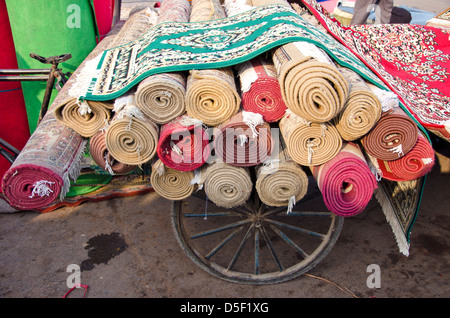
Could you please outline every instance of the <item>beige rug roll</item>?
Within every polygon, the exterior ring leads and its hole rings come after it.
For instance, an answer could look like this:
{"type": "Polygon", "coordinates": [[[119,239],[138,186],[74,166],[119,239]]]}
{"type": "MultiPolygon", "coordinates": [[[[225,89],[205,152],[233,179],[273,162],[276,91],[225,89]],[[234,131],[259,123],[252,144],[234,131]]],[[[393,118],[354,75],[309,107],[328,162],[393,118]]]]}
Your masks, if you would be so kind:
{"type": "Polygon", "coordinates": [[[300,165],[291,159],[287,153],[287,150],[281,148],[277,159],[265,163],[259,166],[256,170],[256,182],[255,187],[262,202],[269,206],[288,206],[288,211],[291,211],[294,204],[306,195],[308,188],[308,177],[300,165]]]}
{"type": "Polygon", "coordinates": [[[140,165],[149,161],[154,157],[156,153],[159,134],[159,127],[143,114],[137,106],[133,102],[133,94],[131,93],[116,100],[115,106],[117,111],[106,130],[105,141],[107,149],[110,155],[120,162],[129,165],[140,165]]]}
{"type": "Polygon", "coordinates": [[[343,110],[341,112],[334,120],[335,125],[343,139],[347,141],[353,141],[360,138],[369,132],[375,125],[381,117],[382,107],[379,99],[366,84],[364,80],[355,72],[347,68],[338,68],[350,84],[349,96],[343,110]]]}
{"type": "Polygon", "coordinates": [[[342,148],[343,141],[338,131],[334,125],[330,123],[314,123],[308,122],[292,113],[289,109],[279,123],[280,131],[287,148],[289,156],[296,162],[305,166],[314,166],[323,164],[335,157],[342,148]]]}
{"type": "Polygon", "coordinates": [[[248,168],[234,166],[221,162],[214,162],[202,168],[201,173],[201,178],[205,180],[203,184],[205,192],[208,198],[218,206],[226,208],[230,208],[242,205],[248,200],[252,191],[253,185],[248,168]]]}
{"type": "Polygon", "coordinates": [[[327,53],[313,44],[303,41],[286,44],[273,51],[273,60],[276,67],[283,97],[287,107],[300,117],[312,122],[327,122],[336,117],[343,108],[347,99],[349,90],[349,85],[327,53]]]}
{"type": "MultiPolygon", "coordinates": [[[[135,95],[137,106],[154,122],[158,124],[165,124],[180,116],[186,112],[185,101],[187,73],[183,72],[167,73],[157,74],[150,76],[139,83],[135,95]]],[[[191,5],[188,0],[165,0],[162,3],[158,13],[159,15],[157,23],[172,22],[188,22],[190,17],[191,5]]]]}
{"type": "Polygon", "coordinates": [[[79,101],[78,97],[83,96],[85,91],[92,76],[90,76],[90,69],[95,69],[97,65],[99,57],[103,51],[129,42],[137,38],[156,23],[157,13],[148,7],[141,7],[133,11],[114,37],[106,38],[100,42],[98,46],[94,49],[77,69],[65,85],[70,86],[66,94],[64,91],[65,96],[59,98],[60,102],[52,106],[56,119],[61,123],[73,129],[82,136],[88,138],[92,136],[104,127],[110,120],[112,116],[112,103],[108,102],[86,101],[79,101]]]}
{"type": "MultiPolygon", "coordinates": [[[[189,116],[200,120],[207,125],[216,126],[224,122],[229,119],[238,112],[241,100],[236,87],[235,79],[232,68],[228,68],[201,70],[194,70],[190,71],[187,81],[186,96],[186,111],[189,116]]],[[[194,22],[207,21],[215,19],[225,18],[226,14],[219,0],[193,0],[190,18],[190,22],[194,22]]]]}
{"type": "Polygon", "coordinates": [[[158,158],[152,166],[152,170],[150,178],[153,189],[161,196],[169,200],[182,200],[188,197],[193,193],[197,186],[191,182],[194,177],[194,171],[181,171],[166,167],[158,158]]]}

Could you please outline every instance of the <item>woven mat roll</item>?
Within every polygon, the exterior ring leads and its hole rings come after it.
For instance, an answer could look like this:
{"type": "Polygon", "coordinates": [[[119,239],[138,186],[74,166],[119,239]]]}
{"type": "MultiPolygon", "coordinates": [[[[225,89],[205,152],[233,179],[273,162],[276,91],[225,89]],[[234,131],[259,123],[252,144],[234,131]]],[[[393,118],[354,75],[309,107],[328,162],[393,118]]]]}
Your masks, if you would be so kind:
{"type": "Polygon", "coordinates": [[[161,127],[159,139],[157,147],[157,153],[159,158],[167,167],[182,171],[192,171],[201,167],[205,162],[209,156],[210,148],[208,132],[204,128],[201,122],[194,120],[187,115],[183,115],[161,127]]]}
{"type": "MultiPolygon", "coordinates": [[[[232,68],[228,67],[226,68],[203,70],[194,70],[190,71],[187,81],[186,96],[186,111],[189,116],[200,120],[207,125],[212,126],[216,126],[224,122],[229,119],[238,112],[241,100],[237,90],[234,75],[232,68]]],[[[206,21],[227,17],[219,0],[193,0],[191,9],[190,22],[195,22],[206,21]]]]}
{"type": "Polygon", "coordinates": [[[350,142],[346,143],[338,155],[330,161],[323,165],[311,168],[311,171],[317,182],[319,188],[323,196],[324,202],[327,207],[331,212],[344,217],[353,216],[362,212],[372,198],[374,190],[378,187],[375,177],[371,171],[358,145],[350,142]]]}
{"type": "Polygon", "coordinates": [[[134,94],[130,93],[115,100],[115,107],[117,111],[106,130],[105,138],[106,146],[111,156],[120,162],[131,165],[141,165],[151,160],[156,153],[157,144],[159,136],[159,127],[147,118],[134,103],[134,94]]]}
{"type": "Polygon", "coordinates": [[[369,132],[375,125],[380,118],[382,110],[380,101],[378,98],[366,84],[364,80],[355,72],[347,68],[339,68],[339,69],[350,85],[349,96],[343,110],[340,113],[335,119],[334,123],[339,132],[344,140],[349,141],[353,141],[360,138],[369,132]]]}
{"type": "Polygon", "coordinates": [[[152,170],[150,178],[152,186],[156,193],[169,200],[181,200],[190,196],[196,188],[196,185],[192,184],[191,181],[194,177],[194,173],[191,171],[181,171],[166,167],[159,159],[152,165],[152,170]]]}
{"type": "MultiPolygon", "coordinates": [[[[185,104],[186,84],[187,74],[183,72],[168,73],[156,74],[148,77],[138,84],[135,97],[137,106],[154,122],[158,124],[165,124],[185,113],[186,109],[185,104]]],[[[167,0],[162,2],[158,12],[158,18],[157,23],[172,22],[188,22],[190,15],[190,2],[187,0],[167,0]]]]}
{"type": "Polygon", "coordinates": [[[381,172],[381,176],[386,179],[394,181],[407,181],[419,178],[429,173],[433,167],[435,162],[435,153],[433,147],[423,135],[420,133],[417,141],[413,148],[406,154],[402,157],[398,159],[390,161],[387,161],[376,159],[376,166],[381,172]]]}
{"type": "Polygon", "coordinates": [[[264,121],[262,115],[250,112],[242,111],[235,115],[229,120],[219,126],[214,135],[214,147],[216,156],[221,160],[231,165],[238,166],[254,166],[266,160],[271,154],[273,147],[272,137],[271,136],[270,125],[264,121]]]}
{"type": "Polygon", "coordinates": [[[276,122],[283,116],[286,110],[286,105],[283,99],[275,67],[270,59],[259,56],[249,61],[242,63],[238,66],[238,76],[240,81],[242,94],[242,107],[247,111],[261,114],[266,122],[276,122]]]}
{"type": "Polygon", "coordinates": [[[105,136],[105,132],[101,131],[97,133],[89,139],[89,152],[92,158],[99,167],[107,172],[111,174],[125,174],[133,170],[137,166],[125,164],[118,161],[113,157],[112,157],[107,149],[106,145],[105,136]]]}
{"type": "Polygon", "coordinates": [[[203,185],[207,197],[218,206],[226,208],[232,208],[244,204],[250,196],[253,186],[248,168],[232,166],[222,162],[214,162],[202,168],[201,173],[201,178],[205,180],[203,185]]]}
{"type": "Polygon", "coordinates": [[[313,122],[327,122],[334,118],[343,108],[348,96],[349,86],[347,82],[334,63],[324,51],[312,44],[307,42],[294,42],[282,46],[275,50],[273,54],[273,60],[276,67],[283,97],[288,108],[301,117],[313,122]]]}
{"type": "Polygon", "coordinates": [[[308,187],[308,178],[302,167],[291,159],[288,155],[286,149],[280,149],[278,158],[270,162],[267,162],[259,166],[256,171],[256,180],[255,187],[262,202],[269,206],[287,206],[291,209],[294,204],[306,195],[308,187]]]}
{"type": "Polygon", "coordinates": [[[156,13],[149,8],[141,8],[141,10],[136,10],[123,25],[115,32],[114,37],[107,37],[94,49],[77,69],[64,86],[68,88],[61,93],[63,95],[59,100],[52,108],[55,114],[55,118],[61,123],[73,129],[81,135],[88,138],[92,136],[105,126],[105,122],[108,122],[111,118],[112,104],[107,102],[85,101],[78,101],[78,97],[84,95],[84,90],[88,87],[86,82],[91,80],[90,70],[95,69],[97,65],[99,57],[104,50],[130,42],[138,37],[149,28],[155,24],[156,13]]]}
{"type": "Polygon", "coordinates": [[[342,146],[343,141],[336,128],[330,123],[310,123],[292,113],[289,109],[279,123],[280,130],[291,158],[296,162],[302,165],[309,166],[313,166],[320,165],[330,160],[339,153],[342,146]]]}
{"type": "Polygon", "coordinates": [[[415,122],[399,107],[395,107],[391,110],[383,113],[380,119],[372,130],[361,139],[362,144],[368,154],[378,159],[390,161],[397,159],[409,152],[416,143],[418,138],[418,128],[415,122]]]}

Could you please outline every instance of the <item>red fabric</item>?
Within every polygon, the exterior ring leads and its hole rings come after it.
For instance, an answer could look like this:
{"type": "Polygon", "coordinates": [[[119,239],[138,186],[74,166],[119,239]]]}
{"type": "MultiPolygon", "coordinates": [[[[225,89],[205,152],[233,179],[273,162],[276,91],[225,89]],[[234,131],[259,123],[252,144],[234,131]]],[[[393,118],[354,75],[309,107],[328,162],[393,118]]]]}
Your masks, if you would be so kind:
{"type": "Polygon", "coordinates": [[[343,26],[327,12],[314,0],[296,0],[305,4],[321,23],[334,37],[348,48],[368,66],[399,98],[402,103],[421,125],[446,140],[450,142],[450,130],[448,123],[450,119],[450,44],[449,37],[450,31],[443,28],[439,28],[408,24],[361,25],[343,26]]]}
{"type": "MultiPolygon", "coordinates": [[[[2,114],[0,118],[0,138],[1,138],[19,150],[23,148],[30,136],[29,127],[23,95],[20,82],[4,82],[0,81],[0,100],[1,98],[0,110],[2,114]]],[[[5,0],[0,0],[0,39],[2,39],[2,47],[0,50],[0,69],[17,69],[18,67],[13,40],[6,7],[5,0]]],[[[0,180],[11,165],[1,154],[0,156],[0,180]]]]}
{"type": "Polygon", "coordinates": [[[390,161],[377,160],[383,178],[394,181],[405,181],[417,179],[429,173],[434,165],[435,161],[435,153],[431,145],[425,137],[420,133],[418,140],[414,147],[404,156],[396,160],[390,161]]]}
{"type": "Polygon", "coordinates": [[[99,31],[100,38],[98,41],[102,40],[111,29],[112,25],[112,21],[114,12],[114,0],[94,0],[95,13],[97,24],[99,31]]]}
{"type": "Polygon", "coordinates": [[[200,125],[193,125],[185,126],[182,121],[189,117],[184,115],[162,126],[157,147],[157,154],[159,158],[167,167],[181,171],[192,171],[202,166],[208,158],[210,151],[209,138],[206,130],[200,125]]]}

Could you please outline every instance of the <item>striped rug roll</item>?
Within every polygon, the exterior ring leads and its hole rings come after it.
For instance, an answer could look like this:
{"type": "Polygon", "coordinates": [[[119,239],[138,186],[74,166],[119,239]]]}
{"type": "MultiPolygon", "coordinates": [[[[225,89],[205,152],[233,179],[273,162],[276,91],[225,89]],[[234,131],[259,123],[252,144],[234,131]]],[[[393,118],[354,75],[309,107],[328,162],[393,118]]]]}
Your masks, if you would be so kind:
{"type": "MultiPolygon", "coordinates": [[[[136,92],[136,102],[138,107],[154,122],[158,124],[165,124],[182,115],[186,110],[185,105],[186,83],[187,74],[183,72],[173,72],[153,75],[145,79],[138,84],[136,92]]],[[[188,22],[190,14],[190,2],[187,0],[166,0],[161,3],[158,13],[157,23],[174,22],[188,22]]]]}
{"type": "Polygon", "coordinates": [[[242,94],[242,107],[247,111],[261,114],[266,122],[276,122],[283,116],[287,108],[283,99],[275,68],[271,60],[259,56],[249,61],[238,65],[238,73],[242,94]]]}
{"type": "Polygon", "coordinates": [[[279,155],[273,160],[265,163],[259,166],[256,171],[256,180],[255,187],[262,202],[269,206],[287,206],[291,209],[295,203],[301,199],[306,195],[308,188],[308,178],[302,167],[291,159],[287,154],[286,149],[280,149],[279,155]]]}
{"type": "Polygon", "coordinates": [[[117,174],[124,174],[130,172],[137,166],[125,164],[118,161],[112,157],[107,149],[105,139],[105,132],[100,131],[89,139],[89,152],[91,156],[94,161],[99,167],[112,175],[117,174]]]}
{"type": "Polygon", "coordinates": [[[360,138],[369,132],[375,125],[380,118],[382,110],[380,101],[378,98],[366,84],[365,82],[357,73],[350,69],[341,67],[339,69],[349,83],[350,87],[349,96],[343,110],[339,114],[334,121],[335,125],[343,139],[347,141],[353,141],[360,138]]]}
{"type": "Polygon", "coordinates": [[[190,171],[180,171],[167,167],[158,159],[153,164],[150,178],[152,186],[156,193],[169,200],[182,200],[188,197],[193,193],[197,186],[191,183],[191,182],[194,177],[194,172],[190,171]]]}
{"type": "Polygon", "coordinates": [[[157,153],[160,160],[168,167],[176,170],[185,171],[192,171],[201,167],[205,162],[209,156],[210,150],[210,144],[208,132],[204,128],[202,124],[199,120],[195,120],[186,115],[184,115],[164,125],[160,129],[160,134],[157,149],[157,153]]]}
{"type": "Polygon", "coordinates": [[[242,205],[248,200],[252,191],[253,185],[248,168],[234,166],[221,162],[214,162],[201,169],[201,178],[205,180],[203,185],[206,194],[209,199],[218,206],[226,208],[230,208],[242,205]]]}
{"type": "Polygon", "coordinates": [[[416,143],[418,138],[418,128],[415,122],[399,107],[395,107],[391,110],[383,113],[380,119],[370,132],[361,138],[361,142],[367,153],[377,159],[386,160],[388,161],[397,159],[403,156],[411,150],[416,143]]]}
{"type": "Polygon", "coordinates": [[[273,57],[274,65],[276,66],[282,94],[287,107],[293,112],[299,116],[311,122],[327,122],[337,116],[344,106],[348,96],[349,87],[348,83],[329,56],[324,51],[312,44],[307,42],[293,42],[282,46],[274,50],[273,57]]]}
{"type": "Polygon", "coordinates": [[[321,166],[311,167],[311,171],[317,182],[319,188],[323,196],[324,202],[328,209],[333,213],[337,215],[346,217],[353,216],[360,213],[364,210],[371,199],[374,191],[377,187],[377,182],[367,163],[361,150],[357,144],[349,142],[345,143],[338,155],[328,162],[321,166]]]}
{"type": "Polygon", "coordinates": [[[279,123],[280,131],[285,142],[290,157],[296,162],[305,166],[316,166],[325,163],[338,154],[342,146],[343,141],[337,129],[330,123],[310,123],[292,113],[289,109],[279,123]]]}
{"type": "Polygon", "coordinates": [[[266,160],[271,154],[273,147],[273,143],[269,124],[264,121],[262,115],[250,112],[241,111],[226,122],[219,126],[214,135],[214,143],[215,155],[221,160],[231,165],[238,166],[254,166],[266,160]]]}
{"type": "Polygon", "coordinates": [[[419,178],[429,173],[433,168],[435,161],[435,153],[433,147],[423,135],[420,132],[418,139],[414,147],[406,154],[402,157],[398,159],[390,161],[386,161],[378,159],[376,161],[376,167],[378,167],[381,172],[381,176],[386,179],[394,181],[407,181],[419,178]]]}

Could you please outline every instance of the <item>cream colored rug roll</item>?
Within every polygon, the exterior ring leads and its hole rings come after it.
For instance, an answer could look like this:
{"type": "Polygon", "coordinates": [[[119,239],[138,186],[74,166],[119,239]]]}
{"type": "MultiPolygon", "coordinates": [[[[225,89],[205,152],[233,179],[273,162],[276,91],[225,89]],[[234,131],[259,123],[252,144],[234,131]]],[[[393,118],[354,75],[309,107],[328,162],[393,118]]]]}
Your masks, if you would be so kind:
{"type": "Polygon", "coordinates": [[[341,112],[334,120],[335,125],[343,139],[347,141],[353,141],[360,138],[369,132],[375,125],[381,117],[382,107],[379,99],[366,84],[364,80],[355,72],[347,68],[338,68],[350,84],[349,96],[343,110],[341,112]]]}
{"type": "Polygon", "coordinates": [[[166,167],[158,158],[152,166],[151,178],[150,176],[152,186],[156,193],[169,200],[182,200],[188,197],[193,193],[197,186],[191,182],[194,177],[194,171],[181,171],[166,167]]]}
{"type": "Polygon", "coordinates": [[[343,141],[336,127],[330,123],[314,123],[308,122],[292,113],[289,109],[284,117],[279,121],[280,131],[287,148],[289,156],[296,162],[305,166],[313,166],[320,165],[330,160],[339,153],[343,143],[343,141]]]}
{"type": "Polygon", "coordinates": [[[140,165],[149,161],[155,156],[156,152],[159,135],[159,127],[145,116],[133,102],[133,94],[129,94],[121,97],[120,103],[117,99],[115,106],[117,111],[106,130],[105,141],[107,149],[110,155],[120,162],[125,164],[134,165],[140,165]]]}
{"type": "Polygon", "coordinates": [[[288,155],[286,149],[280,149],[279,155],[276,159],[258,166],[256,170],[256,182],[255,187],[262,202],[269,206],[288,206],[288,212],[291,211],[296,202],[303,198],[306,194],[308,189],[308,178],[302,167],[291,159],[288,155]]]}
{"type": "MultiPolygon", "coordinates": [[[[238,112],[241,100],[236,87],[235,79],[232,68],[228,68],[201,70],[194,70],[190,71],[187,81],[186,96],[186,111],[189,116],[200,120],[207,125],[216,126],[224,122],[229,119],[238,112]]],[[[194,22],[207,21],[215,19],[225,18],[226,14],[219,0],[193,0],[190,18],[190,22],[194,22]]]]}
{"type": "Polygon", "coordinates": [[[303,41],[286,44],[273,51],[273,60],[276,67],[283,97],[287,107],[300,117],[312,122],[327,122],[337,116],[344,106],[348,96],[349,84],[340,72],[326,52],[322,50],[313,44],[303,41]]]}
{"type": "Polygon", "coordinates": [[[214,162],[201,169],[201,177],[204,181],[204,189],[208,199],[215,203],[218,206],[226,208],[230,208],[242,205],[248,200],[252,191],[253,185],[248,168],[234,166],[221,162],[214,162]]]}

